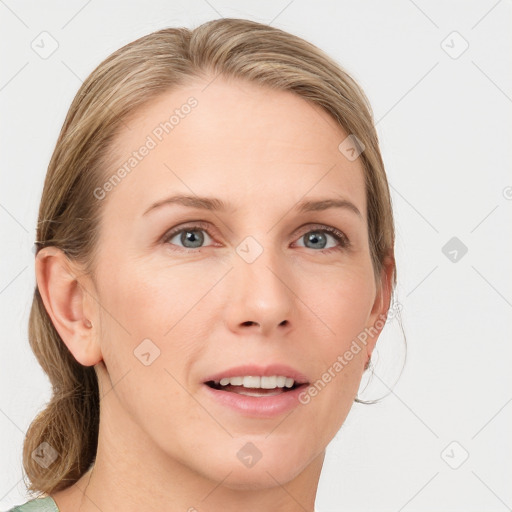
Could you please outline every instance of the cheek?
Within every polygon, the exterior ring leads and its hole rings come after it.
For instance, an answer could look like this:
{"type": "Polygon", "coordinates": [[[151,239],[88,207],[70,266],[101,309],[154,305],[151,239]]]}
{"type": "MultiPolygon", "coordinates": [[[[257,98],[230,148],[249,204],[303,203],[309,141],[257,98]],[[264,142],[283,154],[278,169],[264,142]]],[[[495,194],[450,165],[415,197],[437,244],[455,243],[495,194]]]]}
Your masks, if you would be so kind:
{"type": "Polygon", "coordinates": [[[348,266],[323,273],[318,273],[313,278],[309,278],[301,283],[301,296],[317,317],[319,325],[326,328],[321,330],[327,334],[320,340],[326,340],[326,346],[339,351],[348,342],[365,328],[374,302],[376,289],[371,269],[367,265],[361,266],[352,266],[348,266]]]}
{"type": "Polygon", "coordinates": [[[99,280],[104,283],[101,293],[106,308],[110,308],[114,319],[133,335],[161,339],[191,310],[208,288],[214,284],[213,277],[210,283],[207,277],[196,279],[196,275],[177,266],[167,265],[156,265],[151,261],[130,260],[126,258],[114,264],[103,266],[99,280]]]}
{"type": "MultiPolygon", "coordinates": [[[[357,393],[367,355],[364,338],[365,330],[375,297],[375,286],[371,269],[367,267],[347,267],[329,276],[317,276],[315,289],[312,282],[304,282],[304,289],[314,289],[316,293],[309,293],[308,305],[317,316],[312,323],[308,337],[314,341],[314,348],[309,355],[311,361],[316,360],[315,390],[310,389],[310,400],[317,409],[315,416],[319,418],[331,418],[331,425],[340,425],[348,412],[357,393]]],[[[323,427],[319,424],[319,433],[323,427]]]]}
{"type": "MultiPolygon", "coordinates": [[[[166,390],[164,403],[179,387],[178,382],[186,386],[191,363],[200,356],[211,335],[210,325],[200,319],[210,316],[206,313],[200,314],[201,299],[219,278],[215,275],[197,279],[197,274],[180,268],[133,261],[127,259],[114,265],[104,265],[97,277],[103,286],[100,292],[102,308],[102,352],[114,382],[130,371],[131,381],[140,382],[140,389],[155,389],[166,390]]],[[[132,400],[129,391],[125,399],[132,400]]],[[[154,405],[158,411],[160,403],[154,405]]],[[[154,400],[159,401],[160,397],[155,396],[154,400]]]]}
{"type": "Polygon", "coordinates": [[[102,346],[103,358],[108,369],[110,382],[115,383],[114,392],[107,394],[111,410],[117,412],[120,418],[127,414],[133,421],[127,424],[134,429],[140,428],[151,438],[165,440],[171,428],[198,421],[199,410],[191,406],[189,394],[183,390],[188,385],[187,380],[193,355],[201,352],[201,340],[208,340],[208,333],[197,327],[197,322],[191,322],[187,312],[193,317],[192,307],[205,292],[190,285],[190,275],[185,275],[176,268],[158,271],[149,264],[134,261],[118,260],[117,264],[103,265],[97,279],[104,285],[99,291],[102,308],[102,346]]]}

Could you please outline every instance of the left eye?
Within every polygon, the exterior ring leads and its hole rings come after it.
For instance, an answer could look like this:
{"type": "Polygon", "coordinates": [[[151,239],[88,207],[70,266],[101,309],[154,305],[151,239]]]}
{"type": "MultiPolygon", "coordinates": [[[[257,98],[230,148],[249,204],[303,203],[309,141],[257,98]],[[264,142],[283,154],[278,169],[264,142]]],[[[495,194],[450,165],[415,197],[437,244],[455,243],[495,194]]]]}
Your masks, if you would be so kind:
{"type": "MultiPolygon", "coordinates": [[[[298,240],[303,240],[308,244],[313,244],[310,246],[306,248],[318,249],[322,252],[328,252],[332,250],[340,250],[349,246],[349,242],[346,236],[340,230],[326,226],[318,229],[311,229],[304,233],[298,240]],[[334,240],[334,244],[329,247],[326,247],[329,237],[334,240]]],[[[205,242],[205,236],[211,240],[207,228],[201,225],[194,225],[172,231],[165,236],[163,242],[179,247],[186,249],[200,249],[205,242]],[[177,241],[172,240],[177,239],[177,241]]],[[[306,245],[298,245],[302,248],[306,245]]]]}
{"type": "Polygon", "coordinates": [[[331,249],[340,249],[345,247],[349,244],[346,238],[341,232],[332,228],[325,228],[321,229],[310,230],[298,239],[301,240],[305,240],[306,243],[317,244],[317,246],[309,247],[310,248],[316,248],[324,251],[328,251],[331,249]],[[330,237],[335,240],[334,246],[326,247],[327,241],[327,237],[330,237]],[[322,247],[318,247],[319,244],[322,247]]]}

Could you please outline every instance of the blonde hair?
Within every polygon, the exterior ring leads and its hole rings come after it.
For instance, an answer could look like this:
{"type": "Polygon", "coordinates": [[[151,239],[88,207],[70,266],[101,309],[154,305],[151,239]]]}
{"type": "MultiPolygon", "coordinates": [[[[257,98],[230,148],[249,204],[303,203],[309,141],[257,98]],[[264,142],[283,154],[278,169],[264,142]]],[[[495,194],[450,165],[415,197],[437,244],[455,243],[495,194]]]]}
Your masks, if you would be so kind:
{"type": "MultiPolygon", "coordinates": [[[[377,280],[387,256],[393,260],[392,292],[396,284],[396,270],[394,262],[394,224],[389,190],[369,102],[357,83],[332,59],[309,42],[276,28],[243,19],[220,19],[205,23],[192,30],[184,28],[166,28],[140,38],[119,49],[102,62],[85,80],[72,102],[60,133],[47,171],[38,216],[36,249],[55,245],[71,259],[83,265],[85,272],[94,277],[101,203],[92,192],[104,182],[112,151],[112,144],[125,119],[158,95],[200,79],[211,79],[218,75],[248,81],[278,90],[291,91],[327,112],[348,134],[355,135],[365,148],[360,157],[364,168],[370,252],[377,280]]],[[[36,285],[29,320],[29,343],[52,386],[52,399],[32,422],[27,432],[23,449],[23,466],[29,481],[28,491],[50,494],[72,485],[87,471],[95,459],[99,424],[99,394],[95,368],[83,366],[74,359],[51,322],[36,285]],[[46,469],[33,460],[32,453],[46,441],[59,455],[46,469]]]]}

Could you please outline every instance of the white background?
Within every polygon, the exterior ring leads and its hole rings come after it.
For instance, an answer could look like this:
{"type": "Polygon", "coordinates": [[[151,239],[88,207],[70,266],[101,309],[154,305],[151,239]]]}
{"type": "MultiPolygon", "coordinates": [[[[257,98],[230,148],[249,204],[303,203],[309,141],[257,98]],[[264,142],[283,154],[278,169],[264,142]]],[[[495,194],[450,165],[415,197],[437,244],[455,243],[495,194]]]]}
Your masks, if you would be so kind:
{"type": "Polygon", "coordinates": [[[512,335],[511,237],[512,199],[512,130],[511,1],[321,1],[289,0],[268,2],[207,0],[134,2],[66,1],[37,2],[0,0],[0,116],[1,172],[0,197],[1,246],[0,303],[1,320],[0,425],[0,508],[5,509],[26,499],[22,476],[21,453],[25,429],[50,396],[50,384],[31,352],[27,338],[28,317],[35,283],[32,247],[42,186],[50,156],[69,105],[83,79],[111,52],[140,36],[167,26],[193,27],[219,17],[240,17],[271,24],[307,39],[330,54],[361,84],[372,104],[390,184],[397,227],[398,300],[401,305],[408,350],[404,371],[396,384],[404,362],[405,347],[396,319],[388,323],[374,353],[375,376],[359,396],[365,400],[387,396],[377,405],[354,404],[349,417],[329,447],[317,497],[318,511],[504,511],[512,508],[512,335]],[[57,50],[44,60],[30,46],[43,30],[58,42],[57,50]],[[469,249],[453,263],[441,249],[454,236],[469,249]]]}

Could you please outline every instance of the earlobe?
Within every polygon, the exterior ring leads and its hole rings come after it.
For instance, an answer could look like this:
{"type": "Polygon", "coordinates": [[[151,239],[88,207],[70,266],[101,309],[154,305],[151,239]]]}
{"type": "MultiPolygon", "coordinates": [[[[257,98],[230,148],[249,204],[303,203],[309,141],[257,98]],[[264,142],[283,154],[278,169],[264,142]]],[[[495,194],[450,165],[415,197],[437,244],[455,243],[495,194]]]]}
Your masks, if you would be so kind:
{"type": "Polygon", "coordinates": [[[79,281],[75,268],[63,251],[55,247],[47,247],[40,250],[36,255],[35,266],[36,279],[38,288],[45,307],[57,332],[77,361],[84,366],[91,366],[102,360],[101,350],[96,338],[92,323],[89,318],[94,314],[90,309],[91,301],[84,286],[85,279],[79,281]]]}

